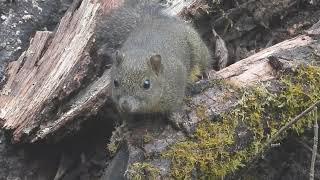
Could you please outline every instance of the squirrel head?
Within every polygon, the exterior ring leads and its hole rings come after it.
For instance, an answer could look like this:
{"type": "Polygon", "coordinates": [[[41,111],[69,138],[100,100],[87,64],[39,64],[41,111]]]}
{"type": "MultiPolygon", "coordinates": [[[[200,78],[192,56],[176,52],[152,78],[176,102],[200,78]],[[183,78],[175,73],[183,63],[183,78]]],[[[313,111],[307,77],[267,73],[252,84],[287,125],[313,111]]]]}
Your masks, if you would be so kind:
{"type": "Polygon", "coordinates": [[[133,113],[150,113],[157,112],[161,111],[160,107],[160,103],[163,91],[162,85],[163,83],[163,74],[162,57],[158,54],[149,54],[145,52],[137,50],[133,50],[125,53],[118,51],[116,51],[114,59],[114,63],[112,69],[111,75],[112,85],[112,98],[118,107],[120,111],[124,112],[133,113]]]}

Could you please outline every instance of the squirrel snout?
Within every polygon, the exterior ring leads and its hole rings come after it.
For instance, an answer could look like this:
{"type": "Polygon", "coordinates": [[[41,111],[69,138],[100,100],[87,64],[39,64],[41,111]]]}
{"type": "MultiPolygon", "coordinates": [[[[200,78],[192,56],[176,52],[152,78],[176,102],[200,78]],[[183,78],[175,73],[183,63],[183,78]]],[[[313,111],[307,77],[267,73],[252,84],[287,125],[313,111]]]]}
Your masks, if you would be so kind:
{"type": "Polygon", "coordinates": [[[131,110],[132,109],[127,100],[124,100],[122,104],[120,104],[121,109],[127,112],[130,112],[131,110]]]}
{"type": "Polygon", "coordinates": [[[124,97],[120,98],[119,102],[119,106],[122,111],[127,112],[135,112],[137,108],[135,107],[137,107],[137,103],[135,99],[133,97],[129,96],[130,97],[124,97]]]}

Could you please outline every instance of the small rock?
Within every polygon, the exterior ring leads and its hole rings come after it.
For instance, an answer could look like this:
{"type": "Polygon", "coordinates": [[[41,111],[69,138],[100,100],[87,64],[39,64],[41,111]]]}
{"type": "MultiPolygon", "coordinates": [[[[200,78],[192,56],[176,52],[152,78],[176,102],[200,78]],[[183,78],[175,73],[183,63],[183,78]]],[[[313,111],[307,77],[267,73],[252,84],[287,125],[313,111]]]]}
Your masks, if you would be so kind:
{"type": "Polygon", "coordinates": [[[5,15],[1,15],[1,19],[4,20],[8,19],[7,18],[5,15]]]}
{"type": "Polygon", "coordinates": [[[25,15],[21,18],[26,21],[31,19],[32,17],[32,15],[25,15]]]}
{"type": "Polygon", "coordinates": [[[6,46],[6,43],[0,43],[0,47],[3,48],[7,47],[6,46]]]}

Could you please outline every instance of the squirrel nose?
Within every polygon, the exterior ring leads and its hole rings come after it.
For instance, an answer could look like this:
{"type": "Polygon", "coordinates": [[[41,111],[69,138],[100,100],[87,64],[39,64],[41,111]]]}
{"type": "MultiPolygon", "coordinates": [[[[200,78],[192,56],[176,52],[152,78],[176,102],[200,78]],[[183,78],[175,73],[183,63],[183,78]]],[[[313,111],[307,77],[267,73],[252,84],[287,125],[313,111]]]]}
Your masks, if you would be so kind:
{"type": "Polygon", "coordinates": [[[131,111],[131,107],[128,102],[127,100],[124,100],[122,104],[121,105],[121,109],[122,109],[127,112],[130,112],[131,111]]]}

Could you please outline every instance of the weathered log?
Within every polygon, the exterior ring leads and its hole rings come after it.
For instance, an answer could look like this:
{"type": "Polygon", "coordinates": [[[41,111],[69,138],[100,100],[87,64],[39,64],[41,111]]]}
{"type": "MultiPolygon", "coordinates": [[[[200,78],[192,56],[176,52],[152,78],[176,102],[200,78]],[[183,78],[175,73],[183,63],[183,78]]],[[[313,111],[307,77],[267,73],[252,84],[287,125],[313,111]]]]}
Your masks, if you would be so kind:
{"type": "MultiPolygon", "coordinates": [[[[10,64],[8,70],[9,77],[0,97],[0,111],[3,127],[7,130],[12,130],[13,138],[13,142],[18,142],[24,136],[31,142],[44,138],[47,134],[51,134],[63,126],[67,123],[78,123],[71,120],[81,117],[89,116],[97,112],[98,108],[106,101],[108,82],[108,72],[105,72],[98,80],[96,76],[101,63],[90,58],[88,48],[89,41],[93,33],[96,14],[100,4],[96,2],[86,1],[76,1],[62,19],[58,28],[54,34],[50,36],[51,32],[37,32],[31,42],[28,50],[22,54],[19,60],[10,64]],[[94,79],[98,84],[89,85],[83,90],[79,92],[80,87],[94,79]]],[[[104,4],[106,6],[115,7],[117,1],[110,1],[104,4]]]]}
{"type": "Polygon", "coordinates": [[[0,12],[1,16],[0,21],[0,86],[4,84],[5,79],[4,74],[7,63],[18,59],[18,58],[23,51],[25,51],[28,46],[30,41],[30,37],[34,32],[40,28],[46,30],[51,31],[55,28],[63,14],[71,3],[67,1],[63,0],[59,2],[47,1],[40,2],[24,1],[5,1],[0,1],[0,12]]]}

